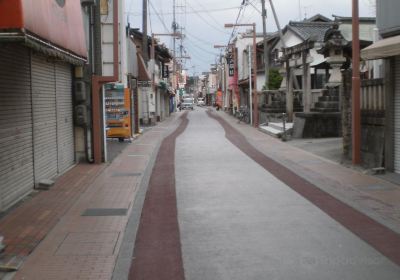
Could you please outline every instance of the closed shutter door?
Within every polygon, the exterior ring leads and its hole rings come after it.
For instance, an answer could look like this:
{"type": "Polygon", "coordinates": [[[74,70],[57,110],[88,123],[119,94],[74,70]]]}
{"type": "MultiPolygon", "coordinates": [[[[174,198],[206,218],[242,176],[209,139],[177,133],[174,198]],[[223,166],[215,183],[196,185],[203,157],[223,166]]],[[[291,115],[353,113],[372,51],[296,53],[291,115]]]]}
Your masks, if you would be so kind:
{"type": "Polygon", "coordinates": [[[396,173],[400,173],[400,56],[396,56],[398,57],[395,57],[395,74],[394,89],[395,87],[394,96],[394,168],[396,173]]]}
{"type": "Polygon", "coordinates": [[[34,125],[33,130],[34,152],[34,163],[35,179],[36,183],[43,179],[49,179],[54,178],[57,174],[57,130],[56,107],[55,75],[54,70],[54,63],[47,62],[46,59],[38,56],[32,56],[32,90],[33,112],[33,121],[34,125]]]}
{"type": "Polygon", "coordinates": [[[56,64],[56,92],[57,114],[58,161],[58,172],[63,173],[74,164],[75,159],[74,154],[73,113],[72,102],[72,77],[71,66],[68,64],[56,64]]]}
{"type": "Polygon", "coordinates": [[[5,210],[12,204],[32,190],[34,184],[33,165],[32,124],[32,119],[30,85],[30,61],[28,49],[15,45],[2,45],[0,49],[0,210],[5,210]]]}

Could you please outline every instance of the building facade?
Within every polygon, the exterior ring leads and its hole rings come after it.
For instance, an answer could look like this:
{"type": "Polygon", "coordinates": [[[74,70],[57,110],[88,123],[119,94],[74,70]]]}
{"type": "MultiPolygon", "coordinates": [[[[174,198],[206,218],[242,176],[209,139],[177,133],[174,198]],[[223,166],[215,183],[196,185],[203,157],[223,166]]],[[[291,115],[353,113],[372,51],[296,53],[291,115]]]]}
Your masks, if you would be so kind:
{"type": "Polygon", "coordinates": [[[33,5],[30,1],[1,1],[0,6],[0,27],[2,35],[0,41],[0,202],[0,211],[4,210],[32,191],[35,186],[61,175],[75,164],[80,143],[75,134],[74,117],[74,101],[73,90],[76,79],[75,70],[80,68],[86,61],[87,54],[81,8],[79,0],[61,6],[57,1],[39,1],[33,5]],[[58,30],[65,30],[62,35],[58,30]]]}

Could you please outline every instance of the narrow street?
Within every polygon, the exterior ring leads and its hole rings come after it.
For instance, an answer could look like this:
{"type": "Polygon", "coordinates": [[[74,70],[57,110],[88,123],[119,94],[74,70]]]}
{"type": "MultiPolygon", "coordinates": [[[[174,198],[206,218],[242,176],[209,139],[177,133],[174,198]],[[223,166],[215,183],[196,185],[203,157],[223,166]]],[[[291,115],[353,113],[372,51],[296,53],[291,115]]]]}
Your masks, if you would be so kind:
{"type": "Polygon", "coordinates": [[[122,150],[109,165],[78,165],[62,176],[50,190],[41,192],[24,202],[3,218],[0,229],[7,238],[8,244],[3,255],[3,261],[8,260],[5,268],[15,268],[15,272],[0,274],[1,279],[111,279],[115,280],[132,279],[178,280],[183,279],[305,279],[394,280],[400,278],[400,217],[397,212],[400,199],[399,186],[334,163],[275,139],[246,124],[238,124],[236,119],[224,112],[196,107],[195,111],[184,111],[175,114],[165,122],[152,127],[122,150]]]}
{"type": "MultiPolygon", "coordinates": [[[[299,186],[312,189],[303,191],[296,188],[296,180],[303,180],[287,170],[271,165],[272,174],[251,158],[254,154],[247,155],[237,146],[245,145],[239,141],[235,145],[227,139],[235,132],[228,131],[227,138],[223,127],[202,108],[187,114],[188,123],[186,129],[181,124],[179,133],[175,133],[176,140],[175,155],[175,180],[164,177],[162,183],[150,181],[149,189],[144,205],[129,279],[183,279],[183,270],[185,279],[367,279],[399,279],[400,275],[398,248],[400,236],[329,195],[306,185],[299,186]],[[162,188],[171,187],[169,182],[175,182],[176,198],[172,188],[168,196],[162,188]],[[289,180],[280,181],[277,172],[284,176],[292,177],[293,186],[288,186],[289,180]],[[358,229],[367,226],[371,230],[363,232],[358,229]],[[177,217],[171,217],[177,211],[177,217]],[[322,201],[324,206],[317,204],[322,201]]],[[[166,156],[158,160],[155,167],[168,165],[171,158],[166,156]]],[[[213,112],[211,116],[225,113],[213,112]]]]}
{"type": "Polygon", "coordinates": [[[163,0],[41,0],[0,0],[0,280],[359,280],[400,280],[400,32],[400,0],[306,0],[237,0],[233,1],[163,0]]]}

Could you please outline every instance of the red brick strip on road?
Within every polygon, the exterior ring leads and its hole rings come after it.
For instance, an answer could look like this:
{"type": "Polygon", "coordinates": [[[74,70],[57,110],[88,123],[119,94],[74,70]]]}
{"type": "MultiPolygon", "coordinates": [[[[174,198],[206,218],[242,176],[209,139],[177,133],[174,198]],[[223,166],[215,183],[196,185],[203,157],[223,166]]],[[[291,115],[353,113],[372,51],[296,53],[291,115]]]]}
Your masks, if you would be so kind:
{"type": "Polygon", "coordinates": [[[184,279],[184,273],[181,249],[179,227],[177,217],[177,206],[175,184],[175,140],[186,128],[188,124],[187,112],[181,118],[181,122],[176,130],[162,141],[150,179],[146,196],[143,207],[134,249],[133,261],[130,270],[129,279],[164,280],[177,280],[184,279]]]}
{"type": "Polygon", "coordinates": [[[320,189],[281,164],[275,161],[259,151],[248,142],[245,136],[240,133],[228,123],[220,117],[208,111],[208,115],[218,121],[225,130],[226,138],[237,147],[274,176],[315,205],[327,214],[374,248],[393,262],[400,266],[400,235],[392,230],[386,227],[362,213],[320,189]]]}

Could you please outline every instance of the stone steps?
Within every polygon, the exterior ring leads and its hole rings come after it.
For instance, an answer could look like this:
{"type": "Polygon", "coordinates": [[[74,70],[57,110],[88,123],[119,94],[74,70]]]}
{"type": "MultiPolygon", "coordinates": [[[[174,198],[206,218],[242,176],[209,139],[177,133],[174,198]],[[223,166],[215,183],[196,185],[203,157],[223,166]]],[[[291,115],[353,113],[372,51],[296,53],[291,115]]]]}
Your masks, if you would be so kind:
{"type": "Polygon", "coordinates": [[[317,108],[334,108],[338,109],[339,103],[335,101],[320,101],[315,104],[316,109],[317,108]]]}
{"type": "Polygon", "coordinates": [[[336,108],[312,108],[311,111],[312,112],[327,113],[331,113],[340,111],[336,108]]]}
{"type": "MultiPolygon", "coordinates": [[[[260,131],[265,133],[273,137],[277,138],[281,138],[283,133],[283,125],[280,121],[280,123],[273,123],[271,122],[267,124],[269,125],[260,125],[259,128],[260,131]]],[[[286,123],[285,126],[286,130],[286,134],[290,134],[292,131],[293,127],[293,123],[286,123]]]]}
{"type": "Polygon", "coordinates": [[[319,98],[318,96],[318,101],[322,102],[326,101],[330,101],[339,102],[339,97],[335,96],[320,96],[319,98]]]}

